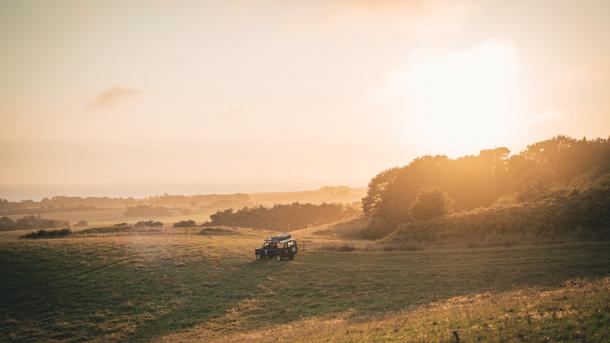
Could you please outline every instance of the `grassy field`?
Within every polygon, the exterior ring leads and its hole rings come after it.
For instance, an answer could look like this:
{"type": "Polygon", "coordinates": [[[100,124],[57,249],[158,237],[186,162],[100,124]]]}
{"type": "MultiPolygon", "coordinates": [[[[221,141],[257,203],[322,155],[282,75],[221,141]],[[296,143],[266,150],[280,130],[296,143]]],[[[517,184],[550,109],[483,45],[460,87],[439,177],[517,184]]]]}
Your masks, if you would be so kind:
{"type": "Polygon", "coordinates": [[[17,240],[15,234],[8,232],[0,234],[0,341],[128,341],[275,340],[291,340],[297,334],[304,341],[319,340],[453,340],[453,330],[466,339],[502,340],[502,335],[515,339],[519,338],[512,328],[535,324],[545,329],[551,339],[576,327],[590,327],[579,330],[591,340],[603,341],[602,331],[589,332],[596,327],[608,329],[608,281],[602,279],[610,274],[610,242],[512,247],[402,251],[367,251],[339,252],[320,249],[324,244],[333,243],[314,236],[307,237],[306,249],[295,260],[287,262],[255,261],[252,250],[267,233],[240,229],[240,235],[215,236],[198,234],[198,229],[152,234],[101,235],[31,241],[17,240]],[[550,310],[554,305],[568,310],[550,310]]]}
{"type": "MultiPolygon", "coordinates": [[[[551,290],[529,288],[506,292],[492,293],[487,292],[468,296],[457,296],[444,301],[376,317],[356,317],[312,318],[257,331],[238,333],[212,340],[219,342],[276,341],[307,342],[454,342],[458,341],[475,342],[608,342],[610,338],[610,318],[608,306],[610,302],[610,278],[587,282],[579,281],[567,282],[565,286],[551,290]]],[[[184,341],[185,335],[165,336],[164,341],[184,341]]],[[[196,335],[190,335],[189,339],[195,341],[196,335]]]]}

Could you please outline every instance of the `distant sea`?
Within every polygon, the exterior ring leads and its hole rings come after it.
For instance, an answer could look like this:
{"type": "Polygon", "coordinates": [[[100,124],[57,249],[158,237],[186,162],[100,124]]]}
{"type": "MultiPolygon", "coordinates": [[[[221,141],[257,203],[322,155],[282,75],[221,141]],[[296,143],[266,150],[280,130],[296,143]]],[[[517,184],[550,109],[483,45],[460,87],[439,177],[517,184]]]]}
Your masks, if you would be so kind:
{"type": "Polygon", "coordinates": [[[62,196],[101,197],[127,197],[142,198],[157,195],[169,194],[176,195],[213,194],[222,194],[282,191],[292,191],[316,189],[325,185],[314,183],[301,183],[295,187],[295,183],[291,185],[278,183],[161,183],[101,183],[99,184],[30,184],[26,185],[10,184],[0,184],[0,199],[6,199],[11,201],[32,200],[38,201],[45,197],[62,196]]]}

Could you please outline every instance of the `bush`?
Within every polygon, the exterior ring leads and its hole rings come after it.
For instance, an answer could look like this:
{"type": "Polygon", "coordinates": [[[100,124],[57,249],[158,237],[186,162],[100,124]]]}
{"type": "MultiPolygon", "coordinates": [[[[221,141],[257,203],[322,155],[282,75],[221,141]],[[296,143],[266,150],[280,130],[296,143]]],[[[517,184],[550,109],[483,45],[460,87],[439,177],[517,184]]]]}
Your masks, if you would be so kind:
{"type": "Polygon", "coordinates": [[[140,221],[135,224],[135,227],[148,227],[152,228],[157,227],[163,227],[163,223],[158,221],[148,220],[150,221],[140,221]]]}
{"type": "Polygon", "coordinates": [[[412,218],[418,220],[425,220],[445,215],[450,211],[451,203],[445,191],[440,189],[424,188],[419,191],[415,200],[409,209],[409,213],[412,218]]]}
{"type": "Polygon", "coordinates": [[[101,234],[110,233],[129,232],[134,230],[134,227],[128,224],[124,223],[120,223],[112,226],[92,228],[85,229],[83,230],[77,231],[78,234],[101,234]]]}
{"type": "Polygon", "coordinates": [[[66,237],[72,234],[72,230],[69,228],[62,228],[64,229],[47,230],[43,229],[26,234],[18,237],[24,239],[31,239],[52,238],[59,238],[66,237]]]}
{"type": "Polygon", "coordinates": [[[173,227],[194,227],[196,226],[196,222],[194,220],[190,220],[184,220],[177,222],[173,224],[173,227]]]}
{"type": "Polygon", "coordinates": [[[386,222],[380,219],[373,219],[369,224],[369,225],[363,228],[359,232],[359,238],[364,239],[371,240],[375,240],[383,238],[395,230],[395,227],[386,223],[386,222]]]}

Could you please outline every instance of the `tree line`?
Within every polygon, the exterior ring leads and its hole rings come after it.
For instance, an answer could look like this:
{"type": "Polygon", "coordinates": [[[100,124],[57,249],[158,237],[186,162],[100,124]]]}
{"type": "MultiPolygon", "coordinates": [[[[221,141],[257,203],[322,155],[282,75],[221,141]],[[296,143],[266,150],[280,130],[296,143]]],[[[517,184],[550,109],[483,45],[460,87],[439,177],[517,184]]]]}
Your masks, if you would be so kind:
{"type": "Polygon", "coordinates": [[[39,213],[44,210],[44,212],[75,211],[89,211],[104,208],[132,207],[143,206],[153,206],[195,208],[224,208],[232,206],[242,206],[248,203],[250,197],[246,194],[231,194],[181,195],[172,195],[166,194],[138,199],[130,197],[126,198],[95,197],[63,196],[46,197],[39,201],[28,200],[16,201],[10,201],[6,199],[0,199],[0,215],[32,214],[39,213]]]}
{"type": "Polygon", "coordinates": [[[185,208],[167,208],[159,206],[143,205],[137,205],[139,206],[127,207],[123,215],[125,217],[159,217],[175,215],[186,214],[191,214],[192,210],[185,208]]]}
{"type": "Polygon", "coordinates": [[[288,230],[297,229],[334,222],[355,216],[362,212],[355,206],[346,205],[334,203],[323,203],[319,205],[309,204],[303,204],[296,202],[295,203],[283,205],[277,204],[272,207],[266,207],[262,206],[254,207],[245,207],[236,211],[229,209],[218,211],[210,216],[210,221],[204,223],[204,226],[222,225],[227,226],[237,226],[263,229],[282,230],[288,230]]]}
{"type": "Polygon", "coordinates": [[[56,228],[70,226],[69,222],[53,219],[46,219],[39,216],[24,216],[24,217],[13,220],[9,217],[0,217],[0,230],[28,229],[52,228],[56,228]]]}
{"type": "Polygon", "coordinates": [[[565,136],[556,137],[529,145],[526,149],[515,155],[510,155],[510,149],[503,147],[481,151],[477,156],[465,156],[453,159],[443,155],[418,157],[407,165],[386,170],[375,176],[369,183],[366,196],[362,200],[362,209],[366,215],[382,220],[388,224],[394,225],[420,219],[427,219],[443,215],[452,210],[458,211],[490,206],[509,196],[520,202],[535,200],[559,188],[582,183],[590,182],[610,173],[610,139],[576,139],[565,136]]]}

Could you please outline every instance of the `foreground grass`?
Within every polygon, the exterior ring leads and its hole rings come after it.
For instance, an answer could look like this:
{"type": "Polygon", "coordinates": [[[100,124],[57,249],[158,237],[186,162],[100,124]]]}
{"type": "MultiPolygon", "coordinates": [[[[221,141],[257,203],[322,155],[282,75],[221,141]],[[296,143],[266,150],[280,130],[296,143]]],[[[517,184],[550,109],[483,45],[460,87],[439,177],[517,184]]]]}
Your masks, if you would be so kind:
{"type": "MultiPolygon", "coordinates": [[[[389,315],[364,318],[343,316],[332,318],[316,318],[256,331],[236,334],[215,340],[219,342],[276,341],[307,342],[454,342],[458,341],[473,342],[610,342],[610,278],[588,282],[580,280],[568,282],[562,287],[550,290],[531,288],[499,293],[484,293],[475,295],[454,297],[444,301],[389,315]]],[[[186,335],[167,336],[164,341],[197,340],[196,331],[186,335]]]]}
{"type": "MultiPolygon", "coordinates": [[[[504,292],[531,287],[550,289],[576,278],[597,279],[610,274],[610,243],[584,243],[516,248],[454,249],[391,252],[369,251],[341,252],[312,250],[303,252],[293,261],[278,264],[272,261],[255,262],[251,250],[260,242],[258,237],[161,234],[104,236],[34,241],[5,240],[0,242],[0,332],[0,341],[94,341],[205,340],[239,334],[270,330],[278,326],[322,320],[343,320],[348,322],[365,317],[373,318],[412,309],[434,302],[443,302],[456,297],[489,292],[504,292]]],[[[452,328],[466,329],[469,322],[458,325],[436,319],[441,334],[452,328]]],[[[382,338],[371,333],[359,333],[353,340],[382,338]]],[[[446,318],[458,318],[447,311],[446,318]]],[[[336,331],[342,337],[347,333],[336,331]]]]}

